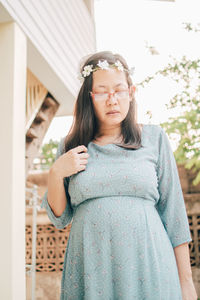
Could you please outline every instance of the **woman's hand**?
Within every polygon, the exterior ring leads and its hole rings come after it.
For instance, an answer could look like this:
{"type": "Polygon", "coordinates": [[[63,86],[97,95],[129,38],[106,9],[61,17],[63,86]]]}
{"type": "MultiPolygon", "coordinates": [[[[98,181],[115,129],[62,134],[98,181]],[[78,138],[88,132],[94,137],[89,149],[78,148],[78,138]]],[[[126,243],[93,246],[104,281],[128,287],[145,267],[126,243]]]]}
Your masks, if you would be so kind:
{"type": "Polygon", "coordinates": [[[87,158],[89,157],[89,153],[87,153],[88,148],[83,145],[81,145],[69,150],[69,151],[63,154],[55,161],[50,170],[52,174],[52,172],[61,178],[68,177],[79,172],[80,171],[85,170],[87,162],[88,162],[87,158]],[[84,153],[79,153],[82,152],[84,153]]]}
{"type": "Polygon", "coordinates": [[[198,298],[194,285],[192,278],[186,281],[182,282],[181,283],[182,295],[182,299],[185,300],[197,300],[198,298]]]}

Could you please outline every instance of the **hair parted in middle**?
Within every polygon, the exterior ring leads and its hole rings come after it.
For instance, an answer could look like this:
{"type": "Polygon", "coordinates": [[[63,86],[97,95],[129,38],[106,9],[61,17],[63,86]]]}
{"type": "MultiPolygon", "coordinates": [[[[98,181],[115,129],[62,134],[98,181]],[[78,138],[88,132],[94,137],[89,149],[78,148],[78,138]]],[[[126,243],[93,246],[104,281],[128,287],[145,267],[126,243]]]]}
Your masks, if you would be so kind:
{"type": "MultiPolygon", "coordinates": [[[[75,104],[73,116],[73,122],[69,132],[65,138],[65,152],[71,149],[80,145],[84,145],[86,146],[97,136],[99,132],[99,128],[98,121],[96,118],[92,101],[89,93],[92,89],[93,81],[93,71],[87,76],[85,77],[78,94],[75,104]]],[[[120,144],[116,143],[116,145],[126,148],[134,150],[138,149],[142,147],[141,140],[141,130],[136,120],[137,115],[136,112],[136,103],[134,93],[132,93],[132,98],[129,106],[129,110],[125,118],[121,123],[121,133],[123,137],[123,143],[120,144]]],[[[86,60],[81,63],[80,69],[80,73],[82,73],[85,66],[90,65],[96,66],[100,60],[106,60],[109,65],[114,64],[118,61],[122,64],[125,69],[128,70],[128,65],[125,59],[119,54],[115,54],[110,51],[101,51],[88,56],[86,60]]],[[[125,72],[126,79],[129,87],[133,85],[131,77],[129,72],[125,72]]]]}

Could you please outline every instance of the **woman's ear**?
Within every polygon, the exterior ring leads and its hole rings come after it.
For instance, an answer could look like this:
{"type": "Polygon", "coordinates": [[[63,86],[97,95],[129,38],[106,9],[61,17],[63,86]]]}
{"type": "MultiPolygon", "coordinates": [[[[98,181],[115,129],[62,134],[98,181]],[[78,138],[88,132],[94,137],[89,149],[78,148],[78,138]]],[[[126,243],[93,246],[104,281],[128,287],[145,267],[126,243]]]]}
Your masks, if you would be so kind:
{"type": "Polygon", "coordinates": [[[135,93],[136,87],[133,85],[131,85],[130,88],[130,96],[131,100],[130,100],[131,102],[133,98],[132,98],[135,93]]]}
{"type": "Polygon", "coordinates": [[[137,87],[133,85],[132,84],[131,89],[134,95],[136,88],[137,87]]]}

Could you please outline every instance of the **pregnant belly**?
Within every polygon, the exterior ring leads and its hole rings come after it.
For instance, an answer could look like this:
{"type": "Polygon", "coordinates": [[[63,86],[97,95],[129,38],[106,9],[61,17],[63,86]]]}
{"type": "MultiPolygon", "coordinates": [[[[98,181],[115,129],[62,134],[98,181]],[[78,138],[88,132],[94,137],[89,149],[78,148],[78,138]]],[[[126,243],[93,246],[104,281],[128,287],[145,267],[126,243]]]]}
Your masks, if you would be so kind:
{"type": "Polygon", "coordinates": [[[94,240],[109,240],[113,239],[118,247],[123,242],[127,246],[129,245],[137,247],[140,242],[140,245],[148,247],[147,240],[152,239],[158,243],[163,241],[163,237],[168,246],[170,243],[169,239],[159,215],[154,205],[153,201],[146,199],[127,196],[112,196],[104,197],[87,200],[78,206],[73,217],[72,229],[81,235],[93,236],[94,240]]]}
{"type": "Polygon", "coordinates": [[[93,277],[95,284],[101,282],[104,277],[104,283],[108,285],[108,289],[113,283],[120,287],[122,277],[127,286],[124,292],[120,288],[120,292],[124,293],[128,288],[134,287],[135,291],[142,291],[148,296],[144,299],[165,299],[160,297],[160,292],[164,293],[163,286],[167,288],[170,295],[166,299],[172,299],[171,295],[176,294],[180,289],[178,274],[174,252],[170,241],[157,211],[152,201],[142,198],[119,196],[112,196],[88,200],[79,205],[75,211],[68,242],[68,249],[66,253],[66,270],[69,272],[68,277],[71,285],[71,278],[82,269],[83,274],[78,278],[84,278],[83,282],[89,290],[90,286],[94,287],[94,284],[90,284],[93,277]],[[158,297],[154,298],[157,293],[158,297]]]}

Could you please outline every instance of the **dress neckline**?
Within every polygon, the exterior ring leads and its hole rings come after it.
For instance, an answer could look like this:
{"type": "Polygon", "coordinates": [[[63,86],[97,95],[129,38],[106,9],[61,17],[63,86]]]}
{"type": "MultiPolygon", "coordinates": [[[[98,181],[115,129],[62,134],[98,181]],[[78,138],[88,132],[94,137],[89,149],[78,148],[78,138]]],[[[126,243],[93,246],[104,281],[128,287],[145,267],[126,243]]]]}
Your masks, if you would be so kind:
{"type": "MultiPolygon", "coordinates": [[[[109,143],[104,145],[100,145],[95,143],[91,141],[90,140],[89,144],[92,144],[98,147],[102,148],[114,145],[115,146],[119,146],[115,143],[109,143]]],[[[143,124],[141,134],[141,140],[143,136],[144,127],[148,125],[149,124],[143,124]]]]}

